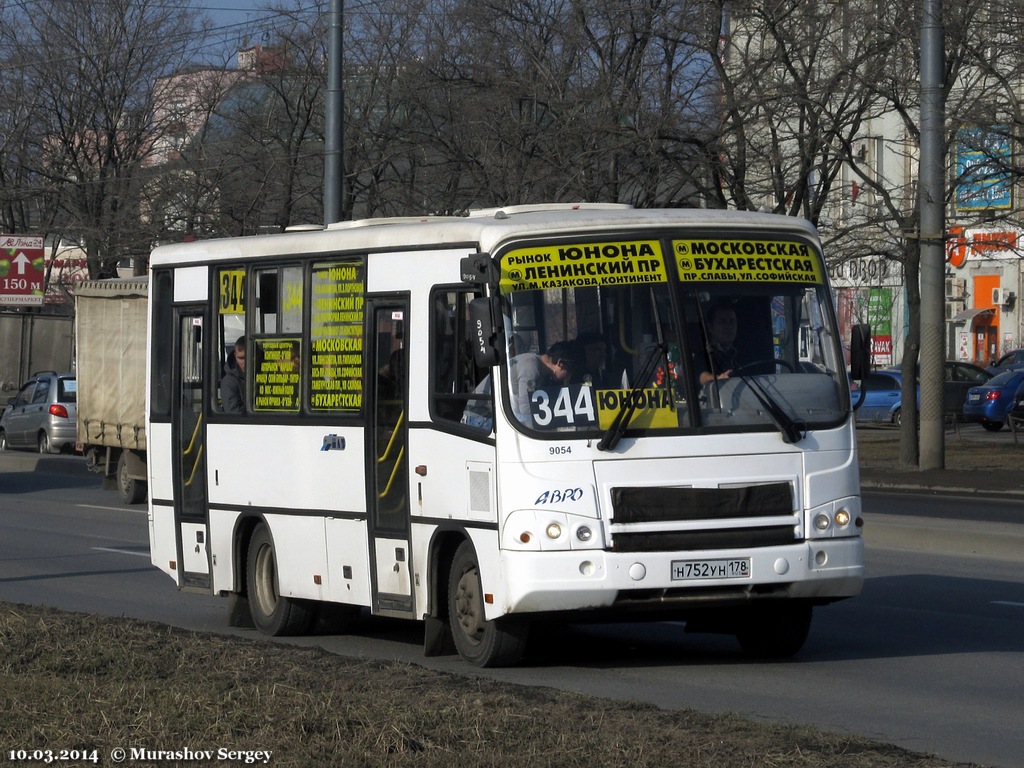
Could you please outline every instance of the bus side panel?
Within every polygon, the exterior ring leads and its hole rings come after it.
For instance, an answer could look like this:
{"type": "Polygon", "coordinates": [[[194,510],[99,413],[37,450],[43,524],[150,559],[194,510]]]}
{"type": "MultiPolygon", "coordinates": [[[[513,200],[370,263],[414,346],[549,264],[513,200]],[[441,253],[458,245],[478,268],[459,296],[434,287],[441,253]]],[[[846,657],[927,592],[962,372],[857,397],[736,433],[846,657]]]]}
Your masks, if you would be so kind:
{"type": "Polygon", "coordinates": [[[290,515],[266,515],[265,519],[273,539],[277,561],[278,593],[284,597],[323,601],[329,589],[328,582],[329,573],[324,519],[320,517],[305,517],[290,515]]]}
{"type": "Polygon", "coordinates": [[[149,439],[147,468],[149,476],[149,531],[151,563],[175,579],[180,587],[180,569],[171,569],[171,562],[177,563],[177,533],[173,504],[171,445],[171,425],[167,423],[154,423],[149,425],[149,439]]]}
{"type": "Polygon", "coordinates": [[[326,595],[329,601],[367,606],[371,605],[371,577],[368,556],[369,547],[365,520],[359,520],[328,518],[325,522],[328,553],[328,588],[326,595]]]}
{"type": "Polygon", "coordinates": [[[180,575],[178,569],[172,569],[170,564],[177,561],[176,546],[176,539],[177,533],[174,522],[174,510],[172,506],[151,502],[149,513],[149,534],[151,558],[152,564],[175,579],[176,583],[180,586],[180,575]]]}
{"type": "Polygon", "coordinates": [[[150,498],[166,502],[173,500],[173,480],[174,474],[172,458],[172,443],[171,424],[166,422],[148,424],[148,431],[149,443],[147,451],[147,459],[148,479],[150,498]]]}
{"type": "MultiPolygon", "coordinates": [[[[436,526],[428,523],[443,522],[455,527],[478,525],[493,527],[497,520],[495,477],[495,448],[490,444],[443,432],[426,429],[412,429],[409,434],[411,475],[410,480],[412,528],[412,571],[416,605],[425,610],[434,604],[428,594],[430,583],[428,575],[446,570],[428,562],[427,553],[436,526]],[[417,467],[422,467],[422,474],[415,472],[417,467]]],[[[496,558],[496,534],[490,534],[493,540],[485,551],[479,552],[482,566],[496,558]]]]}
{"type": "Polygon", "coordinates": [[[209,494],[211,505],[239,505],[322,514],[332,510],[348,513],[366,514],[365,491],[364,434],[360,428],[331,426],[265,425],[255,431],[246,424],[211,424],[207,431],[209,494]],[[330,434],[334,450],[324,450],[325,440],[330,434]]]}
{"type": "MultiPolygon", "coordinates": [[[[209,516],[210,546],[212,565],[212,592],[215,594],[238,591],[240,586],[236,579],[233,539],[235,527],[240,513],[233,511],[213,509],[209,516]]],[[[245,562],[239,564],[238,574],[244,572],[245,562]]]]}

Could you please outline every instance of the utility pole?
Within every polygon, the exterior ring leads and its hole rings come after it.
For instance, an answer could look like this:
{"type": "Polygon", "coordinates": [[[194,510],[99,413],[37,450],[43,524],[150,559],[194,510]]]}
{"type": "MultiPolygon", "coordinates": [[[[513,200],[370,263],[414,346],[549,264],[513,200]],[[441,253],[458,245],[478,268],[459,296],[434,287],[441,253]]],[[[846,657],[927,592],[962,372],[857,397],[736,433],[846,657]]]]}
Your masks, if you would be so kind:
{"type": "Polygon", "coordinates": [[[919,360],[920,398],[919,469],[941,469],[945,468],[943,387],[944,377],[944,277],[945,257],[944,234],[945,225],[944,212],[946,187],[944,77],[945,58],[941,0],[923,0],[923,18],[921,36],[921,122],[919,192],[920,297],[920,355],[919,360]]]}
{"type": "Polygon", "coordinates": [[[324,187],[323,197],[325,225],[344,220],[344,103],[343,78],[343,22],[344,0],[330,0],[328,47],[328,78],[325,111],[325,162],[323,183],[324,187]]]}

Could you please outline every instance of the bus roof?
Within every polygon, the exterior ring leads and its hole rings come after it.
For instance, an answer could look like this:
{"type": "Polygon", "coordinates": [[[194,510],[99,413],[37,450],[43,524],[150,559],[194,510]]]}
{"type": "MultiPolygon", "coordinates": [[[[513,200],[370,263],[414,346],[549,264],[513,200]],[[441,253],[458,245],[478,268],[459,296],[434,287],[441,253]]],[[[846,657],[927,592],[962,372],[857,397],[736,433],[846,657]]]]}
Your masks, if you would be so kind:
{"type": "Polygon", "coordinates": [[[506,242],[528,237],[554,236],[571,232],[581,234],[630,229],[662,229],[674,227],[702,227],[725,231],[747,228],[816,236],[815,228],[807,220],[782,215],[714,209],[636,209],[625,205],[580,203],[515,206],[474,211],[467,216],[379,218],[341,222],[313,229],[303,228],[278,234],[206,240],[157,246],[151,254],[150,266],[299,254],[333,253],[340,251],[374,251],[441,246],[471,245],[485,252],[493,252],[506,242]]]}

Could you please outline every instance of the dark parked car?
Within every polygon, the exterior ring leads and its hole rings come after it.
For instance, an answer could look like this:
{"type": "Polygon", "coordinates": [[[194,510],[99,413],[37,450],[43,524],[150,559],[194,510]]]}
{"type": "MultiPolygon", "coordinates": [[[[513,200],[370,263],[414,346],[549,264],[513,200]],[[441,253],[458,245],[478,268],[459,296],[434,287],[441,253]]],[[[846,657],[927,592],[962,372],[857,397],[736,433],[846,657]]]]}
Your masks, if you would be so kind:
{"type": "MultiPolygon", "coordinates": [[[[866,391],[864,402],[857,411],[855,417],[858,422],[867,422],[901,424],[902,375],[900,368],[892,367],[873,372],[865,379],[866,391]]],[[[991,380],[991,375],[986,370],[972,364],[947,360],[944,366],[943,405],[946,416],[961,416],[963,407],[970,389],[991,380]]],[[[859,393],[853,395],[854,404],[858,401],[859,393]]],[[[918,387],[917,397],[919,402],[920,392],[918,387]]]]}
{"type": "Polygon", "coordinates": [[[76,410],[76,376],[70,373],[60,374],[52,372],[36,374],[20,388],[16,396],[8,400],[8,406],[0,419],[0,450],[15,448],[31,448],[43,453],[55,453],[74,449],[77,439],[76,410]]]}
{"type": "Polygon", "coordinates": [[[994,432],[1000,430],[1006,422],[1008,416],[1024,386],[1024,369],[1009,369],[997,374],[984,385],[971,388],[968,392],[967,399],[963,407],[964,418],[968,421],[981,423],[984,428],[994,432]]]}

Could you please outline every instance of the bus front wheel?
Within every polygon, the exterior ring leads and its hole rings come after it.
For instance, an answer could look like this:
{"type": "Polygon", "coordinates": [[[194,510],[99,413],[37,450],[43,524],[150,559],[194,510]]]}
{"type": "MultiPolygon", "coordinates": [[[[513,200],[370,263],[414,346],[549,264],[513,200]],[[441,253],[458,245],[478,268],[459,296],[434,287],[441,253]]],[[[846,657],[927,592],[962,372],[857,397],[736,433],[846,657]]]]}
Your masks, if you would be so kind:
{"type": "Polygon", "coordinates": [[[247,583],[250,612],[255,626],[261,631],[271,636],[298,635],[306,632],[313,618],[313,610],[302,601],[280,596],[277,576],[276,555],[273,540],[266,525],[259,525],[254,532],[249,544],[247,559],[247,583]]]}
{"type": "Polygon", "coordinates": [[[483,592],[477,556],[471,542],[465,541],[458,548],[453,559],[449,582],[448,596],[449,620],[456,648],[463,659],[479,667],[496,667],[512,665],[520,661],[525,651],[529,623],[519,618],[507,617],[491,620],[485,619],[483,592]]]}

